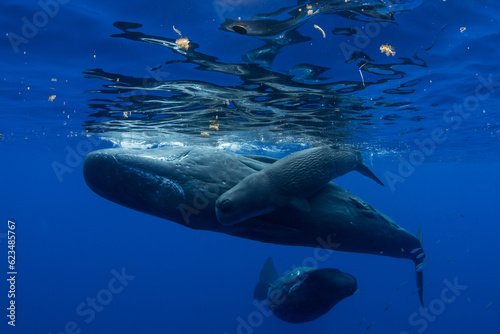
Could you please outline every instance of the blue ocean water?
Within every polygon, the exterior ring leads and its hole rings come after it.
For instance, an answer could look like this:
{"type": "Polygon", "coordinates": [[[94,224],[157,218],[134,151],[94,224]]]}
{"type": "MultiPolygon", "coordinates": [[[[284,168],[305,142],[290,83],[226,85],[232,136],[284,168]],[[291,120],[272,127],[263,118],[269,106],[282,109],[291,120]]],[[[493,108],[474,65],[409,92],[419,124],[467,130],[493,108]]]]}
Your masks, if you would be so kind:
{"type": "Polygon", "coordinates": [[[4,265],[0,287],[1,333],[134,333],[157,332],[180,333],[302,333],[306,331],[317,333],[497,333],[500,326],[500,290],[497,283],[499,261],[497,215],[499,185],[500,121],[497,110],[500,95],[499,4],[493,1],[271,1],[250,0],[105,2],[99,1],[4,1],[1,5],[2,90],[0,120],[0,220],[0,247],[4,265]],[[334,180],[415,234],[422,226],[425,252],[425,309],[420,306],[416,292],[413,262],[388,257],[336,252],[316,265],[322,268],[338,268],[357,277],[359,290],[318,320],[302,324],[286,324],[255,304],[252,295],[263,262],[271,255],[280,273],[314,259],[314,248],[267,244],[207,231],[198,231],[114,204],[91,192],[82,176],[83,157],[92,150],[113,147],[142,149],[173,145],[202,145],[238,152],[280,157],[307,147],[342,142],[360,147],[367,164],[387,185],[383,188],[355,172],[334,180]],[[15,299],[9,297],[8,220],[15,221],[16,263],[15,299]],[[226,18],[246,26],[246,35],[225,29],[226,18]],[[9,301],[15,300],[15,327],[8,324],[9,301]],[[181,36],[190,39],[187,51],[175,43],[181,36]],[[254,22],[267,20],[255,29],[254,22]]]}

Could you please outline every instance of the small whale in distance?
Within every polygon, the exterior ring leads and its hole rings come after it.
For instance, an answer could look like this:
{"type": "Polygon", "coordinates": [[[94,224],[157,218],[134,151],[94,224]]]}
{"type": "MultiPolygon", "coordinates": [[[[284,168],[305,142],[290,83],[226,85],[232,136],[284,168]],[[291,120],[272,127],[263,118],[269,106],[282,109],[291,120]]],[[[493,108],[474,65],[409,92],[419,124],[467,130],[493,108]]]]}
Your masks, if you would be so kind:
{"type": "Polygon", "coordinates": [[[254,292],[254,298],[260,300],[267,299],[268,305],[272,313],[280,319],[286,322],[293,323],[301,323],[315,320],[330,311],[337,303],[353,294],[357,289],[357,281],[352,275],[344,273],[336,269],[320,269],[309,267],[303,267],[297,268],[279,278],[272,260],[269,256],[260,273],[260,281],[257,285],[254,292]]]}

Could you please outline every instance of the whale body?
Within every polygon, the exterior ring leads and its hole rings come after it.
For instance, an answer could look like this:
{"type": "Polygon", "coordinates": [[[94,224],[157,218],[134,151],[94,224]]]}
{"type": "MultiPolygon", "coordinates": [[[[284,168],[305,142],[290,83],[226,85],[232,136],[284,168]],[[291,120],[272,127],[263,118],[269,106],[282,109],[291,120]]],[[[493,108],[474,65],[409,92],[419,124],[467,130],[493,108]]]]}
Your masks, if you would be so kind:
{"type": "MultiPolygon", "coordinates": [[[[247,156],[207,147],[187,147],[166,147],[144,150],[122,149],[105,149],[92,152],[84,159],[83,174],[87,185],[98,195],[123,206],[195,229],[212,231],[268,243],[311,247],[350,252],[372,254],[413,260],[417,268],[421,269],[425,255],[419,238],[398,225],[391,219],[358,197],[331,181],[307,199],[312,209],[308,212],[278,208],[270,213],[255,217],[231,226],[225,226],[219,223],[215,210],[215,203],[218,197],[233,187],[250,174],[260,171],[276,159],[266,157],[247,156]]],[[[417,283],[420,299],[423,304],[423,271],[417,270],[417,283]]]]}

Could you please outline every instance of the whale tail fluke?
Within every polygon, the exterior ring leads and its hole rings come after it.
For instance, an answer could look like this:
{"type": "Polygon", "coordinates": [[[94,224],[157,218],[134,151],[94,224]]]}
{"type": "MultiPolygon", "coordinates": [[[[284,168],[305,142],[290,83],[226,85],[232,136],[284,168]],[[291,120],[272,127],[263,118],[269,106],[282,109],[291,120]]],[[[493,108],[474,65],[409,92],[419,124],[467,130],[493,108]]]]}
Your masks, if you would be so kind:
{"type": "Polygon", "coordinates": [[[418,293],[420,302],[422,306],[424,306],[423,295],[423,269],[418,267],[421,265],[416,263],[416,278],[418,293]]]}
{"type": "Polygon", "coordinates": [[[370,178],[379,184],[383,186],[385,186],[383,182],[364,164],[362,163],[357,166],[356,171],[357,171],[361,174],[370,178]]]}
{"type": "Polygon", "coordinates": [[[423,287],[424,281],[423,274],[423,270],[425,254],[423,251],[423,240],[422,227],[423,226],[419,225],[419,229],[417,234],[417,238],[419,239],[422,249],[422,253],[416,257],[415,261],[416,271],[416,280],[419,298],[422,306],[424,306],[423,295],[423,287]]]}
{"type": "Polygon", "coordinates": [[[256,286],[254,292],[254,298],[258,300],[263,300],[267,298],[269,288],[279,277],[271,257],[269,257],[266,261],[263,267],[260,272],[259,281],[256,286]]]}

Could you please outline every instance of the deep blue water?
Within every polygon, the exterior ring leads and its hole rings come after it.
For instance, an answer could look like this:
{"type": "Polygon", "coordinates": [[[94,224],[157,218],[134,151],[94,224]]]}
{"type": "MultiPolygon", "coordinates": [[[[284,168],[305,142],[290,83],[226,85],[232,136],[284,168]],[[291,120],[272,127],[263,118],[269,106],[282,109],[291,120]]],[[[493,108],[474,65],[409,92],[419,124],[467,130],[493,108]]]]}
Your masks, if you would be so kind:
{"type": "Polygon", "coordinates": [[[2,333],[139,333],[154,332],[183,333],[332,333],[497,333],[500,326],[500,307],[498,234],[500,119],[497,108],[500,96],[499,5],[493,1],[337,1],[311,2],[313,13],[271,36],[247,36],[218,29],[226,18],[246,20],[269,18],[282,21],[290,18],[290,11],[307,8],[308,1],[169,1],[113,2],[72,0],[56,2],[4,1],[0,4],[2,103],[0,115],[0,247],[3,264],[0,296],[2,333]],[[146,148],[169,145],[202,145],[279,157],[305,147],[345,141],[361,148],[367,165],[388,185],[384,188],[354,172],[334,181],[359,196],[414,234],[422,225],[426,255],[425,276],[426,311],[419,306],[411,261],[379,256],[336,252],[317,266],[340,269],[357,277],[359,291],[313,322],[297,325],[285,323],[273,316],[262,315],[251,299],[260,269],[268,256],[272,256],[280,274],[312,257],[314,249],[260,243],[213,232],[197,231],[116,205],[94,194],[86,185],[81,172],[83,157],[91,149],[118,147],[146,148]],[[7,220],[16,221],[16,328],[7,324],[7,220]],[[447,281],[462,286],[451,303],[442,302],[447,281]],[[188,52],[176,47],[174,26],[193,43],[188,52]],[[130,276],[121,290],[108,284],[122,271],[130,276]],[[107,304],[91,313],[89,300],[98,297],[107,304]],[[387,43],[395,47],[395,56],[383,55],[378,47],[387,43]],[[54,162],[68,166],[66,173],[55,172],[54,162]],[[68,153],[81,150],[77,160],[68,160],[68,153]],[[414,165],[411,171],[401,169],[406,160],[414,165]],[[216,122],[219,132],[209,128],[216,122]],[[326,38],[314,25],[323,28],[326,38]]]}

